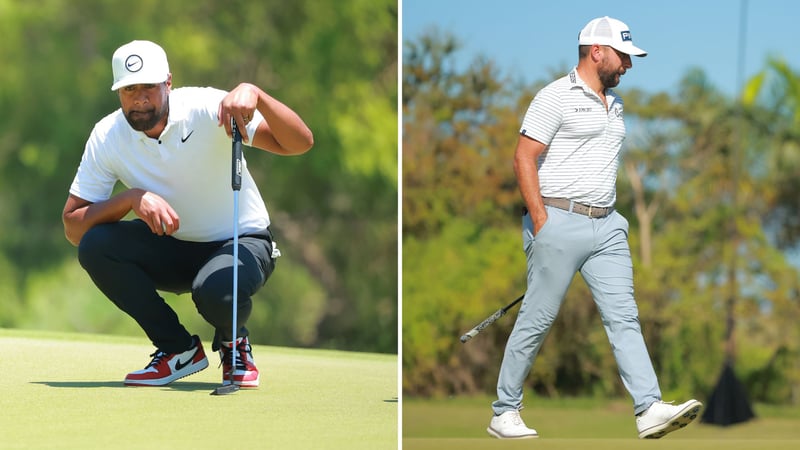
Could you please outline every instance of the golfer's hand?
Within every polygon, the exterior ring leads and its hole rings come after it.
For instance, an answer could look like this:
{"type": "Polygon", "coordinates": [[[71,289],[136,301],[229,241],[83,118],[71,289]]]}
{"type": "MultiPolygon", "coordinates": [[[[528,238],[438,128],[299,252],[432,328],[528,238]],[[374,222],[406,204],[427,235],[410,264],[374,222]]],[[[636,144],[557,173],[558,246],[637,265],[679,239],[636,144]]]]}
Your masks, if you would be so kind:
{"type": "Polygon", "coordinates": [[[249,144],[250,139],[245,126],[252,120],[258,104],[259,96],[259,88],[249,83],[241,83],[226,95],[220,103],[218,113],[219,126],[224,126],[227,135],[232,138],[231,119],[235,120],[240,133],[241,133],[243,142],[249,144]]]}
{"type": "Polygon", "coordinates": [[[534,218],[532,218],[534,226],[534,236],[538,235],[540,231],[544,226],[548,218],[548,216],[546,212],[545,212],[540,215],[534,218]]]}
{"type": "Polygon", "coordinates": [[[147,191],[137,189],[134,195],[131,207],[135,214],[145,222],[153,233],[159,235],[171,235],[178,230],[180,225],[178,215],[166,200],[154,193],[147,191]]]}

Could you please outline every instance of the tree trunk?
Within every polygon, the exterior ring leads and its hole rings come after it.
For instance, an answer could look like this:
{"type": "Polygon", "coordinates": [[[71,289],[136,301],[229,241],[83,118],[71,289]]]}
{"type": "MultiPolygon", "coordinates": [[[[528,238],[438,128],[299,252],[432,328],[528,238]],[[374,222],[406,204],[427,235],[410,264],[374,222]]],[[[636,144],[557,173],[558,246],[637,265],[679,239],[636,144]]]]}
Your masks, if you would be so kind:
{"type": "Polygon", "coordinates": [[[626,161],[624,166],[632,188],[634,196],[634,209],[639,225],[640,249],[640,255],[643,267],[648,268],[652,267],[652,229],[653,219],[658,209],[657,202],[653,201],[649,205],[646,201],[644,188],[641,175],[640,175],[633,162],[626,161]]]}

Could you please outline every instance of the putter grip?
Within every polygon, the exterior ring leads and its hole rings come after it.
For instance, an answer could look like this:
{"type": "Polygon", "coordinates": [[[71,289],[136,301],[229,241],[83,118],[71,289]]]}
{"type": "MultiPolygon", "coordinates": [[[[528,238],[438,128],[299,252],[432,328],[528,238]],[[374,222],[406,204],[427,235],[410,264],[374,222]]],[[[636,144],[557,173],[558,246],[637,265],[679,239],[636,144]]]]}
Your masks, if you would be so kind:
{"type": "Polygon", "coordinates": [[[493,323],[505,314],[507,310],[505,308],[501,308],[493,314],[461,337],[460,339],[462,343],[466,343],[469,340],[475,336],[484,329],[493,323]]]}
{"type": "Polygon", "coordinates": [[[241,189],[242,171],[242,137],[234,119],[232,119],[232,135],[233,139],[232,146],[232,189],[237,191],[241,189]]]}

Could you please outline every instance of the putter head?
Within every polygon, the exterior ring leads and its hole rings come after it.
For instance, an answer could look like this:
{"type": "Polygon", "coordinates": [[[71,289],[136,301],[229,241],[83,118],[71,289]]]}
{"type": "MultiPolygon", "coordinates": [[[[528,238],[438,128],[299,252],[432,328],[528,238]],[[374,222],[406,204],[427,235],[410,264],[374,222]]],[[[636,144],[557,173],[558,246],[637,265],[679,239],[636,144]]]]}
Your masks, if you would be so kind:
{"type": "Polygon", "coordinates": [[[225,395],[232,394],[238,391],[241,388],[235,384],[229,384],[227,385],[221,386],[212,391],[210,395],[225,395]]]}

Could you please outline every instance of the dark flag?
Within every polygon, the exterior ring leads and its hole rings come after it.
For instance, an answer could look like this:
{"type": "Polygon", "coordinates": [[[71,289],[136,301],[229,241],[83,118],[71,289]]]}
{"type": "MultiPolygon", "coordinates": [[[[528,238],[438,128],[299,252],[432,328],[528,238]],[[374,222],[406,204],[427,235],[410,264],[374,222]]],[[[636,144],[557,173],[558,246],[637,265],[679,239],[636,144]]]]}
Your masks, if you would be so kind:
{"type": "Polygon", "coordinates": [[[740,381],[737,377],[730,362],[726,362],[724,366],[718,382],[707,403],[705,411],[702,416],[702,422],[715,425],[726,426],[747,421],[755,417],[744,385],[740,381]]]}

